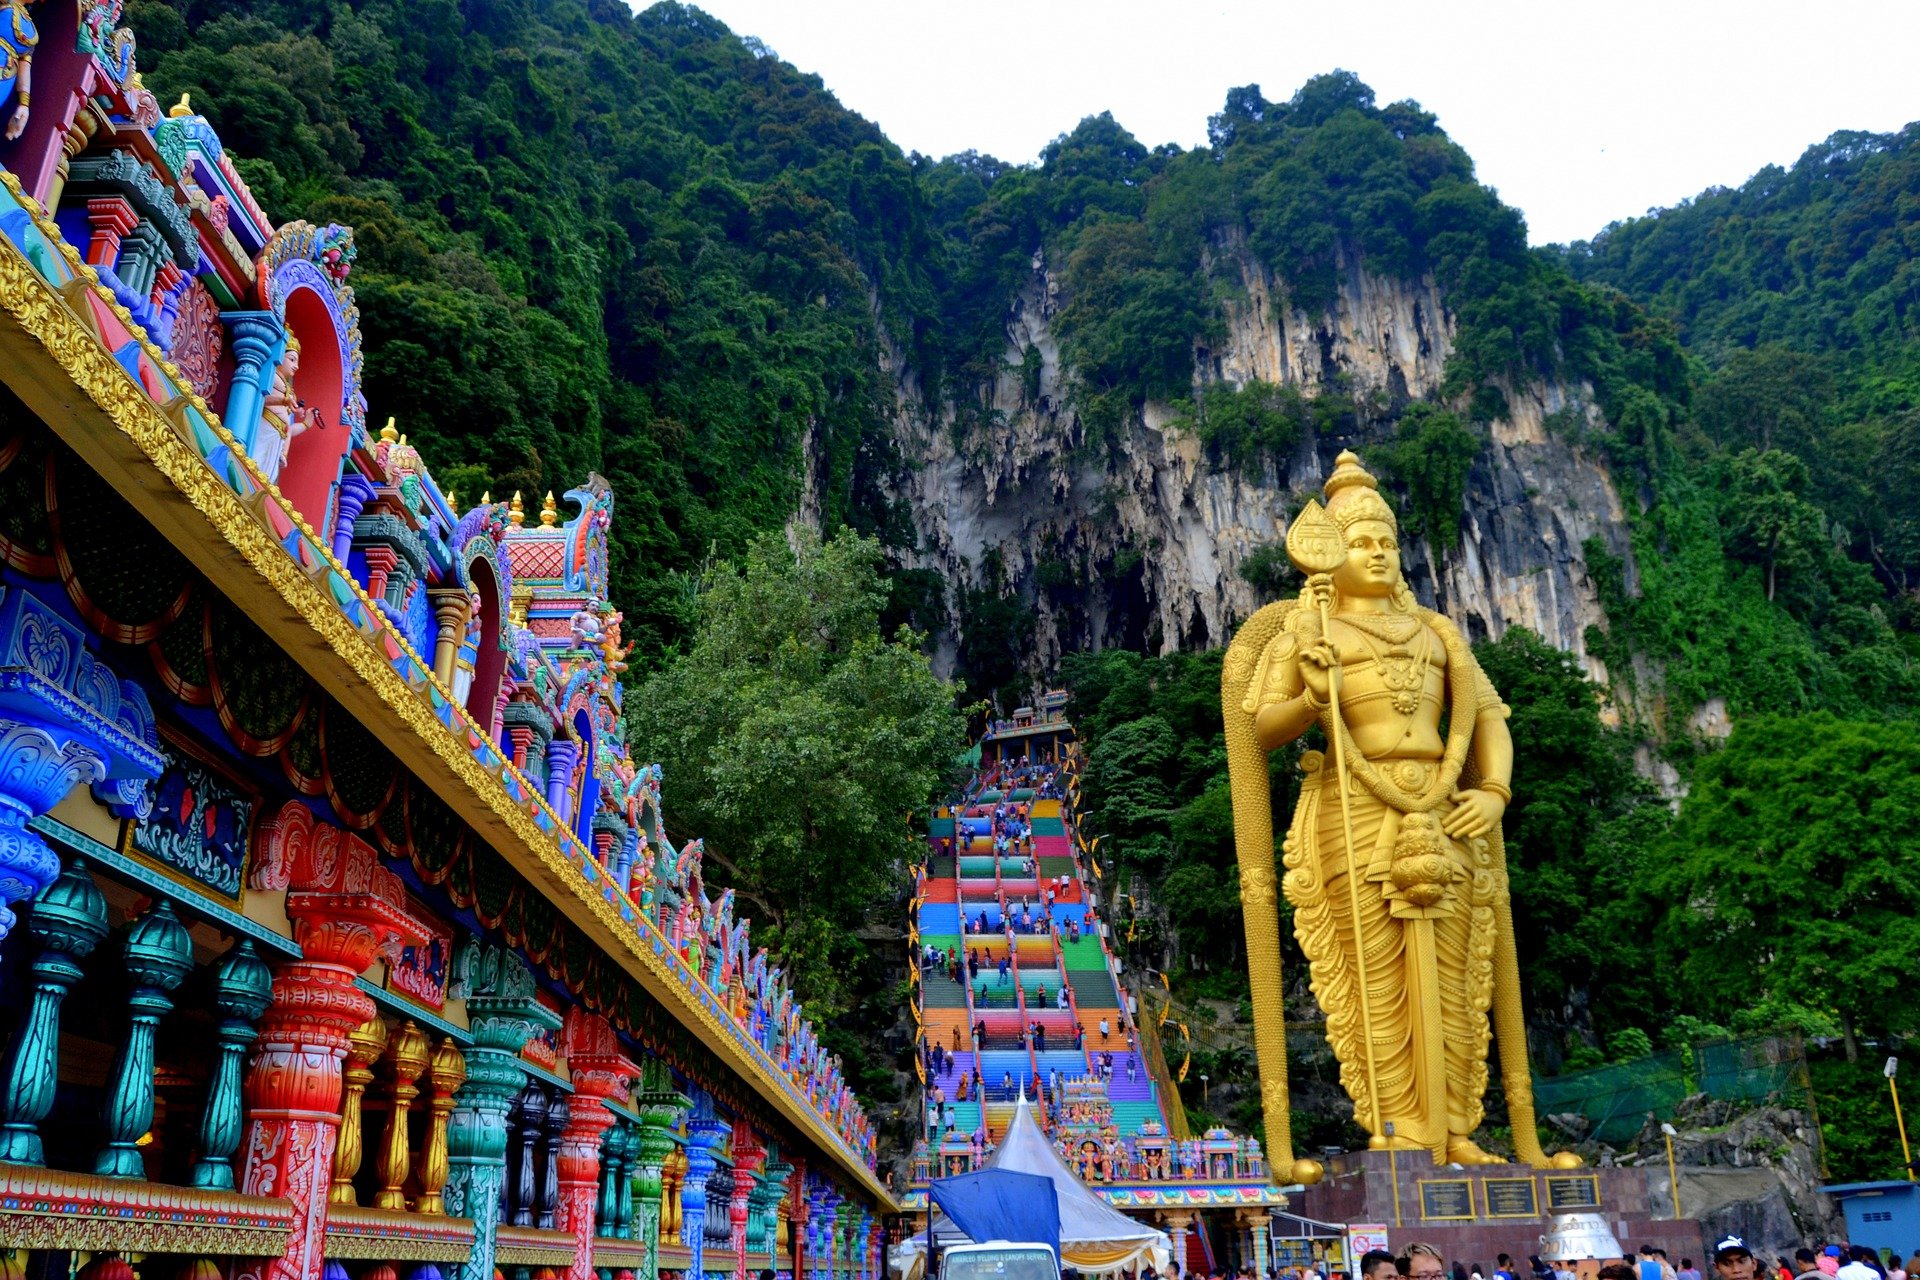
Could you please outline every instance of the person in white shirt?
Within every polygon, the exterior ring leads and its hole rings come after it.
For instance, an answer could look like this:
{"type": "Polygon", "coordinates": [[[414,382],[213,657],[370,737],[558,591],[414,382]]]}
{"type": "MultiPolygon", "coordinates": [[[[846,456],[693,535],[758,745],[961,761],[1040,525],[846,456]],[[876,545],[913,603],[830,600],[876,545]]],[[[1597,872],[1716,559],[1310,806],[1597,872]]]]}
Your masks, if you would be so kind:
{"type": "Polygon", "coordinates": [[[1835,1280],[1882,1280],[1881,1272],[1866,1261],[1864,1257],[1868,1252],[1864,1246],[1854,1245],[1851,1250],[1849,1258],[1837,1271],[1835,1280]]]}

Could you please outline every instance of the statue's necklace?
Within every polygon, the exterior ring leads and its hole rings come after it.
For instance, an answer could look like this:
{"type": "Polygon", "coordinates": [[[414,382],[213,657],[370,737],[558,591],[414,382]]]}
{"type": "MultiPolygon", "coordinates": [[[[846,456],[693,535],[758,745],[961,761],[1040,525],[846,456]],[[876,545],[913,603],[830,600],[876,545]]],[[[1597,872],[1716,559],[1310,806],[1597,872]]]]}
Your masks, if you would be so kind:
{"type": "Polygon", "coordinates": [[[1432,634],[1417,617],[1405,615],[1342,615],[1341,620],[1358,632],[1372,655],[1383,685],[1392,695],[1392,705],[1397,713],[1410,717],[1418,711],[1431,648],[1432,634]],[[1408,647],[1417,634],[1421,640],[1417,654],[1408,647]],[[1376,638],[1386,643],[1385,652],[1374,642],[1376,638]]]}

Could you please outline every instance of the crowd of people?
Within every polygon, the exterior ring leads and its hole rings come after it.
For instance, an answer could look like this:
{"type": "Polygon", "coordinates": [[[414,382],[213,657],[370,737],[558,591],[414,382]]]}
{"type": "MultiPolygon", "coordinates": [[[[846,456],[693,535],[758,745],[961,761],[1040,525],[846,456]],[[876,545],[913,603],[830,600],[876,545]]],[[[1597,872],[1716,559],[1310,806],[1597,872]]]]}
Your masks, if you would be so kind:
{"type": "MultiPolygon", "coordinates": [[[[1770,1265],[1758,1259],[1742,1237],[1729,1235],[1715,1243],[1712,1256],[1713,1280],[1920,1280],[1920,1249],[1904,1261],[1861,1245],[1831,1244],[1799,1248],[1792,1257],[1780,1256],[1770,1265]]],[[[1491,1269],[1476,1262],[1446,1259],[1438,1248],[1424,1243],[1410,1243],[1400,1254],[1371,1250],[1360,1259],[1355,1273],[1287,1267],[1268,1268],[1268,1280],[1400,1280],[1580,1280],[1581,1270],[1571,1260],[1547,1261],[1532,1255],[1522,1264],[1501,1253],[1491,1269]]],[[[1664,1249],[1650,1244],[1639,1247],[1636,1257],[1599,1266],[1596,1280],[1708,1280],[1691,1258],[1682,1257],[1676,1267],[1664,1249]]],[[[1248,1267],[1238,1272],[1193,1273],[1192,1280],[1259,1280],[1248,1267]]],[[[1168,1275],[1178,1277],[1177,1264],[1168,1275]]]]}

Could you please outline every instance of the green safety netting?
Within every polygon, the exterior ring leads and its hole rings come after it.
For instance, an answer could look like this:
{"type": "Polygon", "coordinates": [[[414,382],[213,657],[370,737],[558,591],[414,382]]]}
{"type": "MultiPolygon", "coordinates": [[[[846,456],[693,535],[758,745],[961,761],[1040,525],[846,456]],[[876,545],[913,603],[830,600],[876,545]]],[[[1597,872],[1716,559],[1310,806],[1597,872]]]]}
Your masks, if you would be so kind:
{"type": "Polygon", "coordinates": [[[1657,1121],[1668,1120],[1682,1100],[1695,1092],[1726,1100],[1753,1101],[1804,1089],[1805,1053],[1796,1038],[1765,1035],[1697,1044],[1685,1050],[1663,1052],[1628,1061],[1534,1081],[1537,1114],[1542,1118],[1573,1113],[1586,1118],[1590,1138],[1613,1145],[1630,1141],[1651,1116],[1657,1121]]]}

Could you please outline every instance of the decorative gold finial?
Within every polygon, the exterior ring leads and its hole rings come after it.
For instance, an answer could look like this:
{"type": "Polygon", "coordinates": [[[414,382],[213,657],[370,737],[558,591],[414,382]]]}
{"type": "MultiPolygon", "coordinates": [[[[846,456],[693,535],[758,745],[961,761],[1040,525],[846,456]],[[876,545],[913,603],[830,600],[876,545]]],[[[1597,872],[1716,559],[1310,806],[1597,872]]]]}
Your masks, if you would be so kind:
{"type": "Polygon", "coordinates": [[[558,516],[554,494],[549,490],[545,496],[540,514],[540,522],[543,527],[551,527],[555,526],[558,516]]]}
{"type": "Polygon", "coordinates": [[[522,527],[525,517],[521,491],[515,491],[510,501],[508,518],[511,525],[516,528],[522,527]]]}
{"type": "Polygon", "coordinates": [[[189,93],[183,92],[179,100],[169,111],[169,118],[180,118],[193,114],[189,93]]]}
{"type": "Polygon", "coordinates": [[[490,490],[484,490],[480,502],[483,507],[492,505],[492,501],[490,495],[490,490]]]}
{"type": "Polygon", "coordinates": [[[399,437],[398,443],[403,446],[408,445],[408,436],[403,432],[399,437]]]}
{"type": "Polygon", "coordinates": [[[449,489],[446,493],[446,497],[449,508],[458,513],[459,507],[456,491],[449,489]]]}
{"type": "Polygon", "coordinates": [[[390,416],[380,432],[380,439],[387,444],[393,444],[399,441],[395,418],[390,416]]]}

